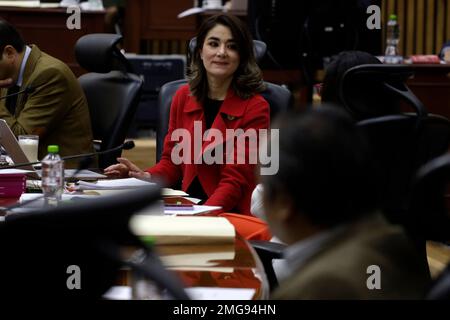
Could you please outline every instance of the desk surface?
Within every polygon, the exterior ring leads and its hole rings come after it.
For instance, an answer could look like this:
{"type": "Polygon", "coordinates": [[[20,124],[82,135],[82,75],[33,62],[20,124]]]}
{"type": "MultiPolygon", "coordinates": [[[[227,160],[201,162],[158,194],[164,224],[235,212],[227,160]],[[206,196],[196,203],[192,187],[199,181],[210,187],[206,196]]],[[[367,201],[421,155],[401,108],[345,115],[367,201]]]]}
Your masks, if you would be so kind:
{"type": "MultiPolygon", "coordinates": [[[[261,263],[256,253],[247,242],[237,234],[234,245],[229,244],[219,245],[173,245],[157,246],[156,251],[160,256],[166,266],[180,276],[181,281],[188,287],[209,287],[232,288],[251,288],[256,290],[253,299],[267,299],[269,294],[269,286],[261,263]]],[[[131,277],[129,271],[123,269],[119,277],[118,285],[130,286],[131,282],[131,277]]]]}

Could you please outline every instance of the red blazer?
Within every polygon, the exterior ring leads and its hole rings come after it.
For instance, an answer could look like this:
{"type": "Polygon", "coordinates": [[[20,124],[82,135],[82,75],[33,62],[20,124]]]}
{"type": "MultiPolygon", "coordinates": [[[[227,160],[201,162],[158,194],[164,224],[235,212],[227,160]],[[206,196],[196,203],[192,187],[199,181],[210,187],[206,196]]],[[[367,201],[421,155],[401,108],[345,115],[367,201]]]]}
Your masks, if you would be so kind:
{"type": "MultiPolygon", "coordinates": [[[[190,163],[174,164],[171,159],[172,150],[177,142],[182,143],[182,141],[171,141],[172,132],[178,128],[186,128],[194,140],[194,121],[202,121],[202,137],[205,125],[203,108],[191,94],[188,85],[184,85],[176,92],[171,106],[168,132],[165,138],[163,151],[160,162],[146,170],[154,177],[163,180],[167,186],[171,186],[182,180],[182,190],[186,191],[193,180],[197,176],[208,198],[205,204],[221,206],[225,212],[236,212],[244,214],[250,214],[250,206],[251,194],[256,185],[255,178],[255,164],[249,164],[248,160],[243,164],[215,164],[207,165],[203,160],[201,164],[194,164],[194,158],[199,158],[209,148],[219,145],[213,141],[202,142],[201,154],[194,155],[193,142],[191,147],[190,163]]],[[[244,100],[235,95],[230,89],[211,127],[220,131],[225,141],[226,129],[257,129],[268,129],[270,119],[269,106],[262,96],[256,95],[249,99],[244,100]]],[[[245,153],[249,152],[248,143],[246,143],[245,153]]],[[[225,155],[226,147],[224,142],[222,151],[225,155]]]]}

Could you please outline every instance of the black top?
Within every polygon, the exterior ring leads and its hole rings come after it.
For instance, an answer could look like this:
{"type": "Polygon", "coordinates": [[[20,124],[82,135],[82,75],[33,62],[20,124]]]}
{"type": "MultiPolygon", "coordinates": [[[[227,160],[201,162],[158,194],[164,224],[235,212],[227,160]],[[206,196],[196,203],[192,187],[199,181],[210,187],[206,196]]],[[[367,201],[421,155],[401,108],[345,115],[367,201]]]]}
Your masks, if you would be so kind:
{"type": "Polygon", "coordinates": [[[214,121],[223,102],[222,100],[215,100],[208,98],[207,98],[206,102],[203,108],[204,112],[205,120],[205,130],[210,129],[214,121]]]}
{"type": "MultiPolygon", "coordinates": [[[[216,117],[223,102],[222,100],[216,100],[207,98],[206,102],[203,107],[204,114],[205,120],[205,130],[210,129],[216,117]]],[[[192,182],[188,187],[187,192],[189,196],[203,200],[202,203],[208,198],[201,185],[199,181],[197,175],[192,182]]]]}

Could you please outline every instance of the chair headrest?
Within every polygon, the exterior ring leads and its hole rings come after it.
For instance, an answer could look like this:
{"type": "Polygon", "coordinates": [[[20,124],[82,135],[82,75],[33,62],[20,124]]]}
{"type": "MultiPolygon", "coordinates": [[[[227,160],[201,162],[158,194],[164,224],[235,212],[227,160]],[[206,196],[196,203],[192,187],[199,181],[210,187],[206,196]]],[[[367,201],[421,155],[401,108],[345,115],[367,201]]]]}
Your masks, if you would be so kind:
{"type": "MultiPolygon", "coordinates": [[[[257,63],[259,63],[265,55],[267,50],[267,46],[265,42],[258,40],[253,40],[255,57],[257,63]]],[[[192,56],[194,52],[197,44],[197,40],[196,37],[195,37],[190,40],[189,45],[189,50],[191,54],[192,56]]]]}
{"type": "Polygon", "coordinates": [[[81,67],[91,72],[103,73],[107,73],[112,70],[123,69],[126,64],[126,59],[120,51],[117,45],[124,38],[120,35],[114,34],[99,34],[89,34],[82,37],[78,40],[75,46],[75,55],[77,60],[81,67]]]}
{"type": "MultiPolygon", "coordinates": [[[[353,114],[361,113],[360,106],[364,104],[356,98],[361,96],[364,100],[368,100],[361,90],[375,86],[379,92],[377,92],[378,96],[374,95],[370,98],[389,98],[384,96],[382,92],[387,92],[394,97],[406,101],[415,111],[420,117],[424,117],[428,114],[424,105],[413,93],[406,84],[407,79],[414,75],[414,71],[411,66],[403,65],[364,64],[353,67],[345,72],[339,82],[339,95],[346,108],[353,114]],[[355,89],[355,86],[359,86],[359,90],[355,89]],[[382,91],[379,90],[382,86],[382,91]]],[[[382,101],[387,104],[390,101],[382,101]]]]}

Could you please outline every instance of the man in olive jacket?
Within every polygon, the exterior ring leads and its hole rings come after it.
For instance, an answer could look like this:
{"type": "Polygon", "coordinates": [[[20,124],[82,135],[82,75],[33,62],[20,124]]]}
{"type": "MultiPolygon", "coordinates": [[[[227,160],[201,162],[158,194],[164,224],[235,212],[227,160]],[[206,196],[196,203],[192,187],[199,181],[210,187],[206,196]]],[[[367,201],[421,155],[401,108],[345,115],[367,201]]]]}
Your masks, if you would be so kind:
{"type": "MultiPolygon", "coordinates": [[[[93,152],[92,133],[89,112],[85,96],[76,78],[67,65],[43,52],[35,45],[27,46],[15,28],[3,20],[0,20],[0,91],[0,98],[12,93],[26,91],[9,98],[0,100],[0,119],[4,119],[16,136],[31,134],[39,136],[39,145],[38,158],[42,159],[47,153],[47,146],[53,144],[59,145],[61,157],[83,153],[93,152]]],[[[76,160],[71,163],[66,163],[66,167],[76,166],[76,160]]]]}
{"type": "Polygon", "coordinates": [[[429,285],[430,278],[426,260],[419,253],[401,227],[390,225],[379,212],[378,189],[377,177],[364,138],[351,120],[339,112],[338,107],[328,108],[322,106],[299,116],[289,115],[279,121],[279,150],[279,171],[274,175],[262,177],[264,193],[263,197],[264,209],[271,230],[275,236],[288,245],[285,254],[287,270],[284,278],[279,283],[279,287],[272,295],[273,299],[422,299],[429,285]]]}

